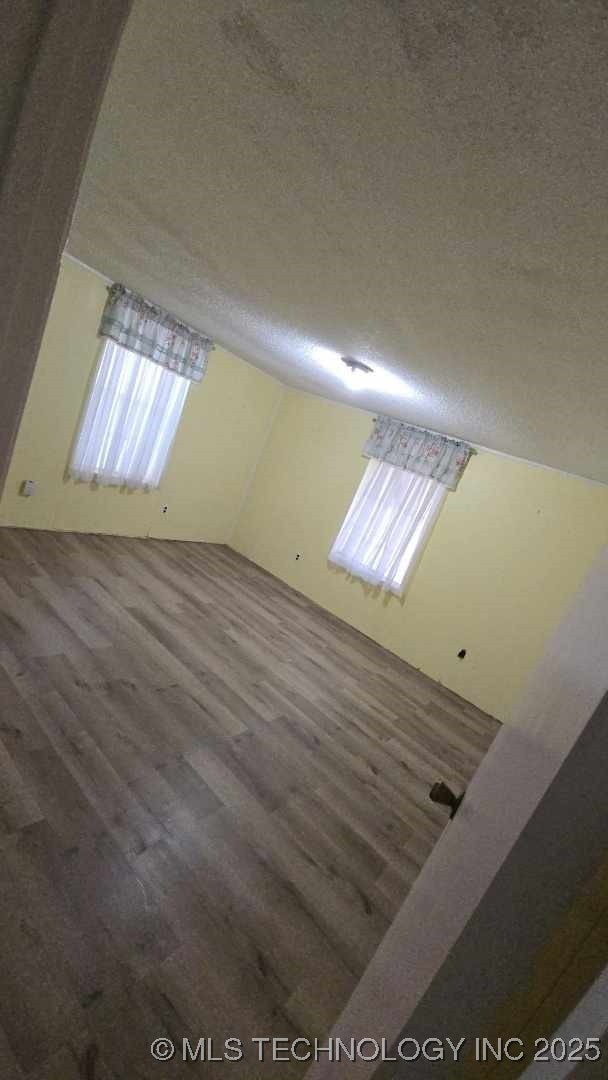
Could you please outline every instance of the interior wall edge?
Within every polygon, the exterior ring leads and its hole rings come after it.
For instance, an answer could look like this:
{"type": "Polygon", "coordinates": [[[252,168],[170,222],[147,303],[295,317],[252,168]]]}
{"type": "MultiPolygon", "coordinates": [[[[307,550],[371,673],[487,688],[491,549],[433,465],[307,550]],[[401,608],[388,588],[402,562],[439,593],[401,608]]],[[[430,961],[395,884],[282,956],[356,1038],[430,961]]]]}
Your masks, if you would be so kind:
{"type": "MultiPolygon", "coordinates": [[[[56,0],[52,5],[37,5],[46,11],[23,70],[24,57],[16,50],[17,70],[11,70],[12,52],[7,53],[8,71],[13,81],[23,81],[3,167],[3,178],[0,190],[0,228],[3,240],[0,250],[0,271],[4,283],[0,300],[0,378],[3,390],[0,430],[0,494],[9,467],[34,370],[63,250],[91,138],[114,56],[131,6],[131,0],[89,0],[76,8],[67,0],[56,0]]],[[[13,10],[7,11],[8,18],[16,21],[13,10]]],[[[6,39],[16,45],[10,34],[6,39]]]]}

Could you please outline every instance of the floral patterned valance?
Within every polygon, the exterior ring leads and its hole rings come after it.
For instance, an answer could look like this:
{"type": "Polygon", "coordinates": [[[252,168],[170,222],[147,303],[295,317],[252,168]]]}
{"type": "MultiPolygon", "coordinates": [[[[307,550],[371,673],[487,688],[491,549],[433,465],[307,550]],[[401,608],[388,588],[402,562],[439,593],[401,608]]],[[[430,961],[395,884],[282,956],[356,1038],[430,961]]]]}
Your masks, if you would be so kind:
{"type": "Polygon", "coordinates": [[[451,490],[455,490],[471,456],[475,451],[468,444],[416,427],[386,416],[379,416],[375,422],[373,432],[364,447],[363,456],[377,458],[420,475],[435,479],[451,490]]]}
{"type": "Polygon", "coordinates": [[[208,354],[214,347],[212,340],[179,321],[164,310],[118,283],[109,286],[108,297],[101,320],[99,333],[112,339],[122,346],[150,359],[193,381],[200,381],[205,374],[208,354]]]}

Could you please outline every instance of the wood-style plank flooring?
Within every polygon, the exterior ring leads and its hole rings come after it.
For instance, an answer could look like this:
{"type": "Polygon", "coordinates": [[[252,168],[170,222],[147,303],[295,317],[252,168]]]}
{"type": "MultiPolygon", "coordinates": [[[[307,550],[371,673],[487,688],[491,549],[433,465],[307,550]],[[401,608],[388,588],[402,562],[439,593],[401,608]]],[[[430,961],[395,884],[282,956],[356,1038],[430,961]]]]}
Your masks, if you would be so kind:
{"type": "Polygon", "coordinates": [[[229,549],[212,545],[1,529],[0,536],[0,1076],[4,1080],[134,1080],[215,1075],[297,1077],[306,1066],[257,1063],[247,1047],[252,1036],[323,1036],[336,1018],[445,824],[446,813],[428,802],[428,786],[439,777],[459,788],[467,784],[499,725],[229,549]],[[175,1040],[213,1037],[216,1049],[229,1036],[242,1038],[247,1056],[240,1064],[154,1063],[149,1044],[164,1034],[175,1040]]]}

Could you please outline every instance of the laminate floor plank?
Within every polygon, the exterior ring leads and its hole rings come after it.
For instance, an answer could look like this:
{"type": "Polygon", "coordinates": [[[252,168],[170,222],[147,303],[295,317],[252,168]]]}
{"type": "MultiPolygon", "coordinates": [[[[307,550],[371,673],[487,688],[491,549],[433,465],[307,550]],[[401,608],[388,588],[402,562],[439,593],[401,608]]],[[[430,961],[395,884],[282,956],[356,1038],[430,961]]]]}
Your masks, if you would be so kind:
{"type": "Polygon", "coordinates": [[[428,801],[429,785],[440,777],[459,788],[466,785],[497,732],[499,724],[225,546],[0,528],[0,921],[3,985],[0,1001],[0,1075],[9,1080],[151,1080],[234,1074],[244,1080],[302,1077],[306,1063],[257,1061],[252,1036],[323,1038],[339,1014],[446,823],[446,814],[428,801]],[[239,1063],[182,1060],[181,1039],[213,1038],[215,1055],[228,1037],[242,1038],[246,1055],[239,1063]],[[160,1037],[172,1038],[179,1052],[161,1066],[151,1058],[150,1043],[160,1037]]]}

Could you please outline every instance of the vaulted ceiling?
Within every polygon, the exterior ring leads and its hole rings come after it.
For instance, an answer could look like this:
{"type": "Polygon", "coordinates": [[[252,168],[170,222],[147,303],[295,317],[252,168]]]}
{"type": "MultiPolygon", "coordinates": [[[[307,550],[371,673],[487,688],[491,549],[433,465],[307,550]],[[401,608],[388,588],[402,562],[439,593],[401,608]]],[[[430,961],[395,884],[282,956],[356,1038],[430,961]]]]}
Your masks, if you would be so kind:
{"type": "Polygon", "coordinates": [[[608,482],[608,152],[608,10],[602,0],[496,0],[204,0],[135,0],[107,91],[83,182],[68,249],[74,256],[156,300],[233,351],[292,385],[410,420],[479,444],[608,482]],[[341,353],[363,359],[376,370],[354,390],[341,379],[341,353]]]}

